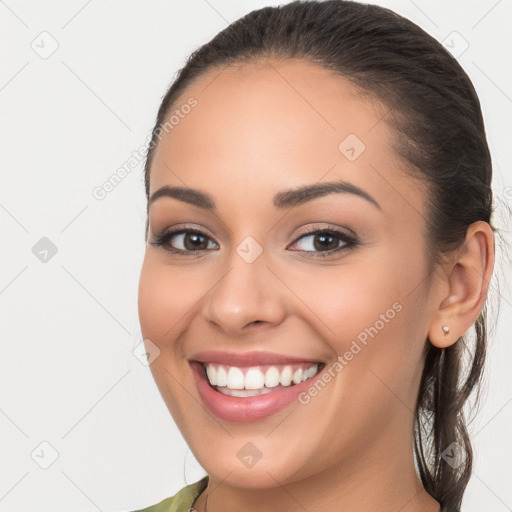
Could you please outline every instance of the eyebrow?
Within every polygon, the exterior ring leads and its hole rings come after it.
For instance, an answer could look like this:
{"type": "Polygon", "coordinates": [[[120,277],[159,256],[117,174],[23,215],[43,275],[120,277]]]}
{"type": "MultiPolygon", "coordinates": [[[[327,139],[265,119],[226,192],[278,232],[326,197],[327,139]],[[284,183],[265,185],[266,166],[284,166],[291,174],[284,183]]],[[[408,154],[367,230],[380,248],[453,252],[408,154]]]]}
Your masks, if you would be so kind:
{"type": "MultiPolygon", "coordinates": [[[[344,181],[331,182],[319,183],[281,191],[274,196],[273,201],[274,207],[280,209],[292,208],[313,200],[320,197],[335,193],[346,193],[355,195],[364,199],[380,210],[382,209],[379,203],[370,195],[362,189],[351,183],[344,181]]],[[[162,187],[153,193],[148,203],[148,207],[158,199],[164,197],[170,197],[206,210],[216,211],[216,206],[213,197],[206,193],[192,188],[180,187],[172,187],[167,185],[162,187]]]]}

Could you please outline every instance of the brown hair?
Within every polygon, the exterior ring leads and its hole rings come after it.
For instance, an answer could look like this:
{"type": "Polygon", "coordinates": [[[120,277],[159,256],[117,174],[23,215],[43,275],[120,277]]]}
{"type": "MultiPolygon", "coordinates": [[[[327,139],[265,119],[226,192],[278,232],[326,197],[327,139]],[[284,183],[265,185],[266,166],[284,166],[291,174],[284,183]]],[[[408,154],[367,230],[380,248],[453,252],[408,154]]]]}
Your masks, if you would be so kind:
{"type": "MultiPolygon", "coordinates": [[[[408,164],[409,171],[428,185],[427,245],[433,266],[441,260],[442,254],[462,246],[469,225],[476,221],[491,222],[493,196],[491,188],[492,167],[479,100],[470,79],[459,64],[440,43],[412,22],[383,7],[339,0],[322,1],[295,1],[279,7],[268,7],[253,11],[229,25],[211,40],[192,53],[165,95],[159,109],[145,165],[145,184],[148,201],[151,162],[166,116],[188,85],[212,68],[253,61],[259,57],[298,58],[317,64],[346,78],[366,94],[371,94],[389,108],[389,119],[396,135],[395,150],[408,164]]],[[[463,407],[472,392],[479,388],[486,352],[486,305],[475,322],[475,334],[472,351],[466,334],[446,349],[439,349],[426,340],[424,365],[415,414],[414,449],[415,461],[424,487],[441,505],[443,510],[458,511],[472,471],[473,457],[463,407]],[[456,442],[466,456],[460,465],[447,464],[442,453],[456,442]],[[468,363],[465,379],[461,362],[466,356],[468,363]]]]}

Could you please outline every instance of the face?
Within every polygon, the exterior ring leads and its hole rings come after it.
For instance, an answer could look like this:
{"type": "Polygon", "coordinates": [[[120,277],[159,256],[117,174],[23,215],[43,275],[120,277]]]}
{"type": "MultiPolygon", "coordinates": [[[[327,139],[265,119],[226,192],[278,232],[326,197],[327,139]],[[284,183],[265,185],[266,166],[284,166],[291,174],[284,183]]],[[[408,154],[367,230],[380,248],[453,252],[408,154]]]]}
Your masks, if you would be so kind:
{"type": "Polygon", "coordinates": [[[425,230],[425,193],[419,182],[409,175],[393,148],[393,131],[384,120],[385,107],[362,96],[348,81],[305,61],[271,61],[210,71],[186,89],[174,106],[178,109],[193,97],[197,103],[162,135],[151,166],[150,196],[164,187],[186,187],[209,195],[216,208],[205,208],[165,194],[150,202],[148,241],[139,284],[139,310],[141,330],[149,351],[158,355],[150,367],[163,399],[191,450],[208,474],[252,488],[272,487],[345,467],[371,467],[396,456],[397,446],[411,447],[412,419],[423,363],[422,356],[432,310],[428,290],[425,230]],[[204,349],[240,353],[264,351],[325,364],[322,371],[307,381],[306,391],[284,407],[267,416],[241,420],[227,419],[211,411],[199,392],[191,360],[204,349]],[[283,191],[330,183],[345,183],[330,193],[294,195],[283,191]],[[254,450],[259,458],[252,466],[241,462],[244,450],[254,450]],[[176,230],[162,245],[153,244],[158,236],[176,230]]]}

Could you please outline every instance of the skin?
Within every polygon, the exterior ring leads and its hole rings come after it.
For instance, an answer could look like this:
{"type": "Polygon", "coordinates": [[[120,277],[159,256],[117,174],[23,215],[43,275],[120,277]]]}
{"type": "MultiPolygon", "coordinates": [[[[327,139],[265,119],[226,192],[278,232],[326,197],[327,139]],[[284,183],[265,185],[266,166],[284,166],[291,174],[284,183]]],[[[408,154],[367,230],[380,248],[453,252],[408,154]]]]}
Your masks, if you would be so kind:
{"type": "MultiPolygon", "coordinates": [[[[209,71],[185,90],[175,107],[194,97],[199,104],[160,140],[151,168],[150,195],[164,185],[191,187],[211,194],[218,208],[216,214],[167,196],[157,200],[149,207],[149,237],[179,224],[202,230],[214,243],[196,254],[182,257],[148,243],[140,276],[139,311],[142,334],[161,350],[151,367],[152,374],[166,404],[189,447],[210,477],[209,485],[194,504],[195,510],[207,512],[337,510],[360,511],[437,512],[440,505],[424,490],[414,468],[412,447],[413,415],[423,364],[422,351],[426,342],[448,347],[472,326],[483,306],[494,261],[493,233],[484,221],[469,226],[465,243],[430,274],[425,229],[427,189],[407,172],[407,166],[392,149],[394,132],[384,120],[385,106],[362,96],[348,81],[308,62],[274,59],[209,71]],[[306,406],[296,402],[271,417],[249,423],[227,422],[214,417],[202,403],[187,358],[199,350],[212,349],[239,351],[266,350],[334,363],[365,328],[373,325],[397,302],[403,307],[306,406]],[[379,203],[381,210],[354,194],[330,194],[287,210],[274,209],[271,198],[280,190],[341,179],[361,187],[379,203]],[[303,227],[327,228],[354,231],[360,243],[354,248],[316,258],[314,234],[297,241],[303,227]],[[248,264],[235,250],[247,236],[252,236],[264,250],[254,262],[248,264]],[[367,148],[352,162],[337,147],[350,134],[356,134],[367,148]],[[261,451],[261,459],[251,468],[241,463],[236,453],[249,441],[261,451]],[[451,327],[448,336],[442,332],[443,324],[451,327]],[[315,252],[301,255],[299,249],[315,252]]],[[[182,237],[173,238],[173,247],[184,249],[182,237]]]]}

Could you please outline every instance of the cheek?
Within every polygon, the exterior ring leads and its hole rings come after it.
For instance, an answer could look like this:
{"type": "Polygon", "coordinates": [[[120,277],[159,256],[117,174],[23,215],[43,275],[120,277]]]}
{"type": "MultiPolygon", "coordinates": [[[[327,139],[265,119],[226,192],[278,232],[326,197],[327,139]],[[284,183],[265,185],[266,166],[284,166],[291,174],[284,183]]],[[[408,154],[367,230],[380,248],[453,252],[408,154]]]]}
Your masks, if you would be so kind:
{"type": "Polygon", "coordinates": [[[198,313],[193,306],[206,291],[201,292],[194,287],[195,281],[182,269],[164,264],[148,251],[145,256],[140,275],[138,291],[138,309],[140,326],[143,339],[148,339],[158,347],[160,352],[150,367],[155,382],[168,408],[180,429],[187,427],[184,419],[190,406],[190,396],[183,392],[183,383],[172,376],[180,373],[190,379],[186,386],[192,389],[193,379],[180,351],[181,345],[179,341],[180,336],[186,328],[191,316],[198,313]]]}
{"type": "Polygon", "coordinates": [[[351,264],[320,268],[314,272],[308,269],[294,275],[294,289],[305,304],[314,314],[317,326],[324,325],[320,330],[326,339],[339,346],[340,350],[347,349],[352,339],[365,339],[364,330],[375,325],[378,331],[389,330],[387,326],[400,321],[400,312],[403,308],[404,296],[401,280],[396,278],[396,270],[392,261],[385,262],[381,259],[379,265],[371,265],[366,262],[355,262],[351,264]]]}
{"type": "Polygon", "coordinates": [[[375,381],[376,377],[370,370],[384,377],[391,387],[400,387],[401,383],[408,382],[416,372],[421,355],[425,305],[420,287],[412,293],[422,272],[420,257],[417,263],[413,263],[402,254],[375,250],[370,259],[347,260],[347,264],[329,268],[325,267],[313,272],[309,270],[297,273],[294,278],[296,292],[310,311],[308,317],[319,334],[326,340],[333,352],[343,357],[343,372],[354,385],[364,379],[375,381]]]}
{"type": "Polygon", "coordinates": [[[320,393],[318,399],[312,397],[307,409],[326,432],[332,429],[332,438],[339,439],[338,449],[351,451],[345,443],[360,429],[361,443],[378,435],[374,430],[391,421],[399,421],[394,416],[402,417],[414,409],[423,343],[420,334],[423,327],[420,319],[423,292],[410,293],[421,272],[420,268],[406,263],[399,255],[381,253],[372,261],[361,261],[313,273],[303,272],[295,276],[297,294],[312,312],[307,315],[317,331],[337,356],[336,362],[331,365],[331,378],[326,386],[330,391],[320,393]],[[324,413],[327,407],[331,410],[329,414],[324,413]],[[343,441],[340,431],[347,437],[343,441]],[[338,405],[333,406],[334,396],[338,405]]]}
{"type": "Polygon", "coordinates": [[[147,253],[142,266],[139,282],[138,297],[138,308],[141,331],[144,338],[148,338],[162,348],[177,338],[183,329],[190,314],[194,314],[194,304],[198,304],[199,299],[206,290],[201,293],[198,281],[181,268],[161,264],[157,262],[153,256],[147,253]]]}

